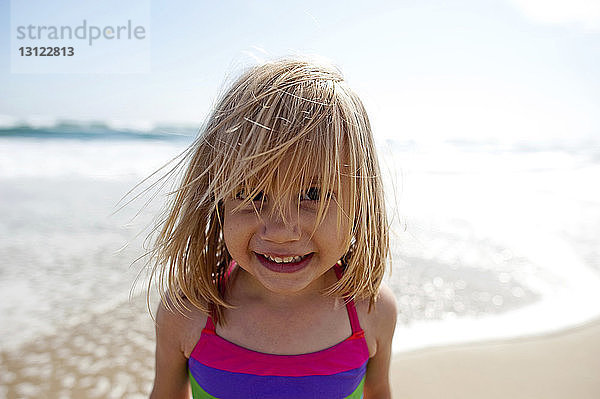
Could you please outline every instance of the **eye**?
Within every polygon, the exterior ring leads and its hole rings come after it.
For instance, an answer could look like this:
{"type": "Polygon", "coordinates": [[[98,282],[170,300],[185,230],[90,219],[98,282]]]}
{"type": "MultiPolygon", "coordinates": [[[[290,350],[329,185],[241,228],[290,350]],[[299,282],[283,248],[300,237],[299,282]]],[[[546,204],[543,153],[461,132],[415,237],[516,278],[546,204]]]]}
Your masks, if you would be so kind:
{"type": "MultiPolygon", "coordinates": [[[[247,194],[246,196],[245,190],[241,190],[236,194],[235,198],[239,200],[246,200],[247,198],[247,194]]],[[[254,197],[253,196],[252,201],[263,201],[264,197],[265,197],[263,192],[261,191],[257,193],[256,193],[254,197]]]]}
{"type": "Polygon", "coordinates": [[[321,191],[319,188],[315,187],[311,187],[300,194],[300,200],[303,201],[319,201],[321,198],[321,191]]]}

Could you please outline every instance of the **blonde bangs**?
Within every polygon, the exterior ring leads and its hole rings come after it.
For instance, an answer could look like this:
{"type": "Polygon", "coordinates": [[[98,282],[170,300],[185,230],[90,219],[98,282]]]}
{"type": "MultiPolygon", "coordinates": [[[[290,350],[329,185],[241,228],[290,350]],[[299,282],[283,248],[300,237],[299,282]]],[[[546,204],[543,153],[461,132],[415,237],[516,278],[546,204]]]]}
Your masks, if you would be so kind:
{"type": "Polygon", "coordinates": [[[368,298],[374,302],[384,272],[388,249],[387,223],[378,164],[366,111],[358,98],[347,86],[337,69],[297,59],[284,59],[252,68],[240,77],[218,103],[203,132],[187,153],[190,159],[181,184],[169,206],[163,227],[155,242],[154,252],[156,261],[152,276],[178,308],[184,305],[184,298],[203,311],[211,313],[222,323],[224,309],[229,307],[220,282],[231,259],[224,242],[222,231],[223,201],[242,192],[246,195],[242,205],[247,205],[259,193],[275,193],[270,208],[285,215],[284,206],[298,199],[298,194],[312,187],[319,188],[321,194],[317,214],[317,225],[321,222],[328,208],[334,205],[338,211],[338,226],[348,226],[344,234],[348,251],[341,260],[346,270],[341,279],[324,293],[349,298],[368,298]]]}

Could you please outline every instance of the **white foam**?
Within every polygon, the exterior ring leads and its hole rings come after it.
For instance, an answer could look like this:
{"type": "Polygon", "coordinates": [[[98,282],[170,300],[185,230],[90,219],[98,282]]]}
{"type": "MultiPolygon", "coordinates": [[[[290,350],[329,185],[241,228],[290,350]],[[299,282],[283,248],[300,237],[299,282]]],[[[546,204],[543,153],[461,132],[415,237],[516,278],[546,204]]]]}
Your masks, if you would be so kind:
{"type": "Polygon", "coordinates": [[[49,178],[71,176],[91,177],[97,179],[117,179],[123,177],[146,177],[185,149],[185,144],[180,143],[144,141],[98,141],[92,142],[75,140],[11,139],[0,141],[0,178],[39,177],[49,178]]]}
{"type": "Polygon", "coordinates": [[[524,281],[518,281],[541,298],[537,303],[501,314],[474,318],[447,319],[439,321],[415,321],[408,326],[398,326],[394,346],[396,352],[426,347],[492,339],[501,339],[548,332],[583,323],[600,316],[600,276],[581,250],[592,245],[598,235],[600,208],[600,186],[590,183],[600,179],[600,167],[579,154],[552,151],[527,153],[468,153],[440,147],[431,151],[415,151],[395,160],[402,171],[401,197],[398,205],[410,231],[412,220],[442,230],[461,220],[469,226],[469,234],[490,239],[533,265],[536,274],[523,274],[524,281]]]}
{"type": "Polygon", "coordinates": [[[407,326],[399,325],[396,329],[393,344],[393,352],[397,353],[427,348],[485,341],[510,339],[550,333],[574,326],[582,324],[600,317],[600,310],[597,305],[600,301],[600,291],[593,291],[565,292],[550,298],[545,298],[541,301],[529,306],[498,315],[492,315],[474,318],[470,317],[440,320],[414,322],[407,326]]]}

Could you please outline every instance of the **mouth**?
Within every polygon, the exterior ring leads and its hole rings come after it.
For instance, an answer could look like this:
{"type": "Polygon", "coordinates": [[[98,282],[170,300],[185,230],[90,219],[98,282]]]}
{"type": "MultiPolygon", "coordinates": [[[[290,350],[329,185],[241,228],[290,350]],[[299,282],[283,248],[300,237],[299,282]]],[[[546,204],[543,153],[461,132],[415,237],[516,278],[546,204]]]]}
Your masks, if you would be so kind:
{"type": "Polygon", "coordinates": [[[311,259],[314,253],[310,253],[305,255],[301,255],[284,257],[277,257],[265,254],[255,253],[256,257],[263,266],[272,271],[282,273],[292,273],[300,270],[307,266],[311,259]]]}

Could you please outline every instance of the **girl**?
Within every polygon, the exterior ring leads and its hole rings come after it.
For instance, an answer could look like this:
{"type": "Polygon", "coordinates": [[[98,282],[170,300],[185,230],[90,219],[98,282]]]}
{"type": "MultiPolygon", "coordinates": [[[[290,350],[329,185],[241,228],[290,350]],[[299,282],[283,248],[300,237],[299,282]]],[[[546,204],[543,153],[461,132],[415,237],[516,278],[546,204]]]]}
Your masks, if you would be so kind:
{"type": "Polygon", "coordinates": [[[191,390],[192,398],[391,398],[388,377],[392,338],[396,321],[395,303],[390,290],[381,284],[388,255],[388,233],[381,179],[369,122],[361,101],[348,87],[337,69],[301,59],[284,59],[251,68],[236,81],[219,102],[199,137],[188,150],[189,162],[182,181],[170,205],[155,244],[153,276],[164,294],[157,313],[156,375],[151,398],[188,398],[191,390]]]}

